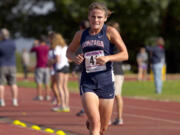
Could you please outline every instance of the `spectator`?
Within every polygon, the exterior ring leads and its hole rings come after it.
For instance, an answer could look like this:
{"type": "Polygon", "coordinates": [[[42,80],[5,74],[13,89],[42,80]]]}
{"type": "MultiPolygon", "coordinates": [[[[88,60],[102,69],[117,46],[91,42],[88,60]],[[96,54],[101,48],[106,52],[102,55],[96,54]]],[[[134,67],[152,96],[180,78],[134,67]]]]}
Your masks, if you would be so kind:
{"type": "Polygon", "coordinates": [[[16,58],[15,56],[16,46],[13,40],[10,39],[10,35],[9,31],[5,28],[3,28],[0,32],[0,40],[1,38],[0,45],[0,105],[1,107],[5,106],[4,93],[5,88],[4,87],[5,82],[7,82],[8,85],[10,85],[12,93],[12,102],[13,106],[18,106],[18,88],[16,84],[16,58]]]}
{"type": "Polygon", "coordinates": [[[145,49],[146,48],[141,47],[143,48],[140,48],[140,52],[137,54],[137,58],[136,58],[138,66],[138,79],[139,81],[146,80],[147,73],[147,69],[148,65],[147,67],[148,55],[145,49]]]}
{"type": "Polygon", "coordinates": [[[28,71],[29,73],[28,66],[29,68],[30,57],[28,52],[26,48],[23,48],[23,49],[21,57],[22,65],[24,76],[24,80],[27,80],[28,78],[28,71]]]}
{"type": "MultiPolygon", "coordinates": [[[[111,120],[109,124],[116,125],[123,125],[123,120],[122,116],[123,112],[123,104],[122,91],[122,87],[124,80],[124,73],[122,68],[122,64],[124,63],[121,62],[113,62],[113,66],[114,76],[115,78],[114,79],[115,95],[115,99],[116,105],[117,115],[114,121],[111,124],[111,120]]],[[[106,24],[115,28],[120,32],[120,27],[118,22],[111,21],[106,24]]],[[[117,48],[115,46],[114,48],[114,54],[118,53],[119,52],[117,48]]]]}
{"type": "Polygon", "coordinates": [[[56,33],[54,32],[49,32],[49,41],[51,45],[48,55],[48,66],[50,67],[51,81],[51,88],[53,92],[54,96],[53,101],[52,99],[52,104],[56,104],[56,106],[60,106],[61,104],[59,91],[57,87],[57,79],[56,70],[55,66],[56,66],[55,62],[53,62],[55,58],[54,49],[52,47],[52,42],[53,44],[52,40],[54,36],[56,33]]]}
{"type": "Polygon", "coordinates": [[[150,55],[151,59],[151,63],[152,69],[154,76],[155,89],[157,94],[161,94],[162,92],[162,87],[163,83],[162,78],[162,70],[163,66],[165,63],[165,53],[164,46],[165,42],[164,44],[164,39],[162,37],[158,37],[156,40],[156,45],[152,47],[148,46],[146,48],[148,52],[149,50],[151,57],[150,55]]]}
{"type": "Polygon", "coordinates": [[[123,125],[123,119],[122,114],[123,116],[123,108],[124,104],[123,103],[122,92],[122,88],[124,80],[124,73],[122,67],[122,62],[115,62],[113,63],[113,67],[115,78],[114,82],[115,92],[115,98],[116,106],[117,114],[116,118],[112,123],[112,125],[123,125]]]}
{"type": "Polygon", "coordinates": [[[60,95],[61,101],[61,105],[56,107],[53,107],[52,109],[53,111],[62,112],[68,112],[70,111],[69,102],[69,92],[67,84],[68,86],[69,69],[69,64],[68,60],[66,56],[67,45],[64,39],[61,34],[54,34],[52,38],[51,44],[53,49],[54,49],[54,53],[55,57],[54,61],[55,65],[57,80],[57,85],[60,95]]]}
{"type": "Polygon", "coordinates": [[[50,100],[50,90],[49,86],[50,78],[50,73],[48,65],[47,67],[48,57],[49,47],[45,42],[46,40],[44,36],[41,36],[40,43],[41,44],[37,45],[37,41],[36,39],[34,45],[31,49],[31,52],[35,52],[36,54],[36,64],[35,75],[35,79],[37,86],[37,96],[34,98],[37,100],[41,100],[45,99],[43,98],[42,89],[42,83],[44,83],[46,92],[46,96],[45,98],[46,100],[50,100]]]}

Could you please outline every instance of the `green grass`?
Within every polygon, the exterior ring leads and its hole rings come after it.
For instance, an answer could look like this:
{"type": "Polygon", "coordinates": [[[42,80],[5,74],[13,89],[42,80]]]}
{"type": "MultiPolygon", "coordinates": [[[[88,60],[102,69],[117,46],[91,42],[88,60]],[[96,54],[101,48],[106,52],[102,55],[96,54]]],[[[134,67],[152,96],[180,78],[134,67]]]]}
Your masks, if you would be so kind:
{"type": "MultiPolygon", "coordinates": [[[[125,81],[123,85],[122,94],[125,97],[145,98],[149,99],[158,100],[163,100],[176,101],[180,102],[180,81],[176,80],[174,81],[165,81],[163,85],[163,92],[161,95],[157,95],[155,92],[154,83],[153,81],[149,81],[141,82],[135,81],[129,82],[131,81],[125,81]]],[[[78,83],[74,81],[70,81],[68,85],[70,92],[77,92],[78,94],[78,83]]],[[[34,82],[30,82],[20,81],[22,82],[18,82],[18,86],[22,87],[26,87],[35,88],[36,86],[34,82]]]]}
{"type": "MultiPolygon", "coordinates": [[[[18,81],[17,84],[19,87],[32,88],[36,88],[36,86],[35,82],[29,81],[18,81]]],[[[69,81],[68,86],[68,87],[71,93],[72,92],[78,92],[78,83],[74,81],[69,81]]]]}
{"type": "Polygon", "coordinates": [[[155,88],[154,83],[153,81],[139,82],[138,81],[132,82],[124,82],[123,86],[123,90],[122,92],[123,96],[130,97],[145,98],[157,100],[165,100],[176,101],[180,101],[180,81],[176,80],[177,81],[165,81],[163,84],[163,91],[161,95],[156,94],[155,92],[155,88]]]}
{"type": "Polygon", "coordinates": [[[32,88],[36,88],[36,84],[34,82],[28,81],[18,81],[17,84],[19,87],[32,88]]]}

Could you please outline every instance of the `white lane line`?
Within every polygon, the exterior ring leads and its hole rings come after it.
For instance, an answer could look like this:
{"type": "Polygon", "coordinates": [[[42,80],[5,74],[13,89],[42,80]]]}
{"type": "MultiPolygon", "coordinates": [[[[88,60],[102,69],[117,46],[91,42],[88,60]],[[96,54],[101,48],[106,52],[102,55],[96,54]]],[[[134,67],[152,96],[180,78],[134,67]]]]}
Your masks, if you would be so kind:
{"type": "Polygon", "coordinates": [[[138,118],[151,120],[156,121],[161,121],[174,124],[180,124],[180,121],[171,120],[159,118],[152,117],[140,115],[137,115],[128,113],[124,113],[124,115],[131,117],[133,117],[138,118]]]}
{"type": "Polygon", "coordinates": [[[130,105],[125,105],[125,107],[135,109],[139,109],[140,111],[140,109],[144,110],[153,111],[165,113],[178,114],[180,114],[180,112],[169,111],[161,109],[156,109],[143,107],[139,107],[130,105]]]}
{"type": "MultiPolygon", "coordinates": [[[[151,120],[160,121],[166,122],[174,124],[180,124],[180,121],[176,121],[172,120],[164,119],[152,117],[140,115],[138,115],[127,113],[122,114],[126,116],[138,118],[151,120]]],[[[77,109],[83,109],[77,106],[72,106],[72,108],[77,108],[75,109],[79,108],[77,109]]],[[[112,113],[116,115],[118,113],[114,112],[112,113]]]]}
{"type": "MultiPolygon", "coordinates": [[[[138,115],[127,113],[123,113],[124,116],[126,116],[138,118],[144,119],[157,121],[161,121],[173,124],[180,124],[180,121],[171,120],[159,118],[153,117],[148,116],[138,115]]],[[[142,109],[142,108],[146,110],[151,110],[165,112],[175,113],[176,112],[172,112],[159,109],[152,109],[140,107],[136,107],[128,105],[124,105],[126,106],[137,109],[142,109]]],[[[79,109],[83,109],[79,106],[73,106],[70,108],[79,109]]],[[[114,112],[112,113],[116,115],[118,113],[114,112]]],[[[179,114],[178,112],[177,114],[179,114]]]]}

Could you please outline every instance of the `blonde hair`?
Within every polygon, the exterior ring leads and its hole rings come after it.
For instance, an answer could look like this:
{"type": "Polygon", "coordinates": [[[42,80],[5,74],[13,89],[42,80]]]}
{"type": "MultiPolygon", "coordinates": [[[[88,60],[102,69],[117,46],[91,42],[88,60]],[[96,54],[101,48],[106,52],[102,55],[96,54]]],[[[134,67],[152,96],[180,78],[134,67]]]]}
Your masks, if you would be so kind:
{"type": "Polygon", "coordinates": [[[97,9],[103,10],[105,13],[105,17],[109,18],[108,17],[113,13],[109,10],[108,9],[105,3],[101,2],[94,2],[90,4],[89,7],[88,12],[89,14],[92,10],[97,9]]]}
{"type": "Polygon", "coordinates": [[[63,47],[67,45],[64,39],[61,34],[57,33],[56,33],[52,35],[51,46],[54,50],[56,46],[60,46],[63,47]]]}

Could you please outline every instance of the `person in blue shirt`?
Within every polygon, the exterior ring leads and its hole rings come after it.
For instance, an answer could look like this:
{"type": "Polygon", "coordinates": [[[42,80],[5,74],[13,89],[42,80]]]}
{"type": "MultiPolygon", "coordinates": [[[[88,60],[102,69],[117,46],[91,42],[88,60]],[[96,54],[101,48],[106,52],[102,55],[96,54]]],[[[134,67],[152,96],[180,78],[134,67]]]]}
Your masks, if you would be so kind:
{"type": "Polygon", "coordinates": [[[0,35],[1,39],[0,44],[0,105],[1,107],[5,106],[4,93],[5,90],[4,85],[6,82],[11,86],[12,96],[13,97],[12,102],[13,106],[18,106],[18,88],[16,84],[16,59],[15,55],[16,47],[14,41],[10,39],[10,35],[9,31],[5,28],[3,28],[2,30],[1,28],[0,35]]]}
{"type": "Polygon", "coordinates": [[[83,66],[80,84],[80,93],[83,107],[88,118],[87,124],[87,128],[89,128],[89,135],[103,135],[105,131],[108,127],[109,122],[111,118],[114,100],[114,84],[112,70],[112,62],[117,61],[123,61],[128,59],[128,53],[125,45],[118,31],[114,28],[110,26],[107,26],[104,24],[111,13],[107,8],[105,4],[100,2],[93,2],[89,7],[88,16],[90,27],[84,30],[81,30],[76,33],[73,39],[68,48],[67,53],[67,57],[74,62],[78,64],[83,64],[83,66]],[[83,54],[75,55],[76,50],[77,50],[80,44],[83,54]],[[120,52],[116,54],[113,54],[113,47],[116,46],[120,52]]]}
{"type": "Polygon", "coordinates": [[[156,92],[157,94],[161,94],[162,92],[163,81],[162,80],[162,70],[163,66],[165,63],[165,58],[164,39],[162,37],[158,37],[156,40],[156,45],[151,47],[149,46],[146,47],[147,51],[151,52],[150,53],[150,57],[152,69],[154,76],[154,80],[156,92]]]}

